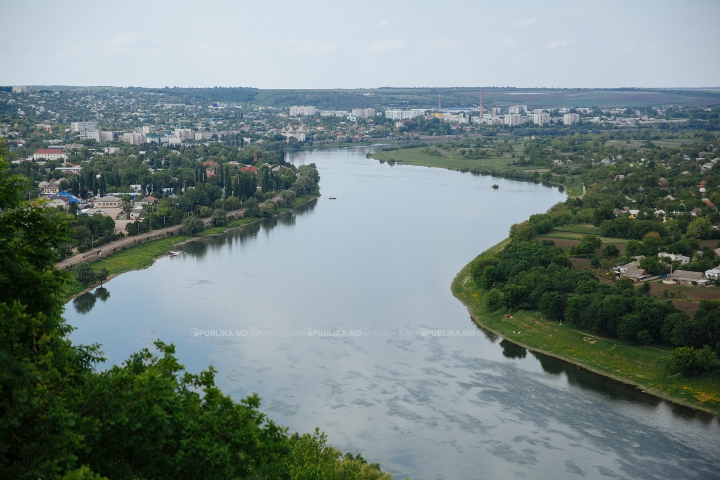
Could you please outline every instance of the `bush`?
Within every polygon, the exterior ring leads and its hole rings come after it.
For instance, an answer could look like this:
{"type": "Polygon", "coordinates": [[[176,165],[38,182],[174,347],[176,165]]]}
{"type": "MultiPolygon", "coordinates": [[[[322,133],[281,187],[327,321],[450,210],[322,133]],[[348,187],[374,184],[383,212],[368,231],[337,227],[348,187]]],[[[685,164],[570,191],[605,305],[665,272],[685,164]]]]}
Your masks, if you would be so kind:
{"type": "Polygon", "coordinates": [[[96,275],[92,268],[88,263],[82,263],[75,268],[75,277],[78,282],[85,286],[94,283],[96,280],[96,275]]]}
{"type": "Polygon", "coordinates": [[[194,235],[198,233],[203,231],[205,227],[204,223],[201,219],[191,216],[186,218],[183,222],[182,227],[182,233],[190,235],[194,235]]]}
{"type": "Polygon", "coordinates": [[[690,347],[680,347],[674,350],[669,363],[668,368],[671,372],[678,372],[688,376],[695,375],[709,370],[717,365],[718,361],[717,357],[709,346],[705,346],[701,349],[694,349],[690,347]]]}
{"type": "Polygon", "coordinates": [[[227,225],[228,221],[227,215],[225,210],[219,208],[215,209],[212,215],[212,221],[213,225],[218,226],[222,226],[227,225]]]}
{"type": "Polygon", "coordinates": [[[276,210],[276,206],[274,202],[272,201],[267,201],[261,205],[260,210],[261,215],[266,218],[270,218],[271,217],[275,214],[276,210]]]}
{"type": "Polygon", "coordinates": [[[490,310],[494,311],[498,309],[502,306],[503,302],[502,294],[496,289],[492,289],[489,293],[487,297],[487,306],[490,310]]]}

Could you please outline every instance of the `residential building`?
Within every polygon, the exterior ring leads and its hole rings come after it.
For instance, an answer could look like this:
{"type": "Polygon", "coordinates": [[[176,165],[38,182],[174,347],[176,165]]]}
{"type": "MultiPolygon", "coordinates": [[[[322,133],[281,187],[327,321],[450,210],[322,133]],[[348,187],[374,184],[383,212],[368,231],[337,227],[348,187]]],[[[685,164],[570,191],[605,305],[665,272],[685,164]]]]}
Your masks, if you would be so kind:
{"type": "Polygon", "coordinates": [[[111,141],[115,140],[115,132],[111,131],[93,130],[85,130],[80,132],[80,138],[83,140],[94,140],[102,144],[111,141]]]}
{"type": "Polygon", "coordinates": [[[426,110],[422,109],[401,110],[399,109],[389,109],[385,111],[385,117],[392,120],[402,120],[411,119],[425,114],[426,110]]]}
{"type": "Polygon", "coordinates": [[[307,131],[304,126],[301,125],[296,129],[291,126],[282,129],[280,133],[284,136],[289,140],[290,138],[294,138],[301,142],[305,141],[308,132],[307,131]]]}
{"type": "Polygon", "coordinates": [[[93,203],[95,208],[122,208],[123,204],[123,200],[117,197],[113,196],[106,196],[95,199],[93,203]]]}
{"type": "Polygon", "coordinates": [[[62,196],[54,195],[49,197],[45,206],[49,208],[54,207],[54,208],[61,207],[66,210],[69,204],[69,200],[67,196],[62,196]]]}
{"type": "Polygon", "coordinates": [[[628,278],[634,282],[637,282],[650,277],[649,273],[643,269],[639,265],[640,261],[639,259],[624,265],[614,268],[614,271],[622,277],[628,278]]]}
{"type": "Polygon", "coordinates": [[[185,128],[181,128],[183,129],[175,129],[174,132],[174,136],[183,139],[190,139],[190,140],[194,139],[194,131],[191,129],[185,128]]]}
{"type": "Polygon", "coordinates": [[[533,123],[537,125],[544,125],[550,122],[550,115],[547,113],[541,112],[539,113],[534,113],[533,116],[533,123]]]}
{"type": "Polygon", "coordinates": [[[52,182],[45,181],[41,181],[38,186],[41,191],[42,195],[54,195],[58,194],[60,190],[59,185],[61,180],[51,181],[52,182]]]}
{"type": "Polygon", "coordinates": [[[12,93],[30,93],[31,90],[29,86],[23,85],[19,85],[17,86],[12,86],[12,93]]]}
{"type": "Polygon", "coordinates": [[[519,114],[526,113],[527,111],[527,105],[515,105],[517,106],[512,106],[508,108],[508,113],[513,114],[519,114]]]}
{"type": "Polygon", "coordinates": [[[311,116],[316,114],[316,108],[313,106],[290,106],[289,116],[311,116]]]}
{"type": "Polygon", "coordinates": [[[579,122],[580,118],[579,114],[573,113],[565,113],[563,116],[563,122],[565,125],[569,125],[574,124],[579,122]]]}
{"type": "Polygon", "coordinates": [[[124,142],[129,143],[133,145],[141,145],[147,142],[147,138],[144,133],[134,132],[127,132],[122,134],[121,140],[124,142]]]}
{"type": "Polygon", "coordinates": [[[679,285],[690,285],[694,284],[703,285],[709,283],[704,273],[705,272],[696,272],[692,271],[676,270],[671,274],[668,278],[674,282],[679,285]]]}
{"type": "Polygon", "coordinates": [[[347,111],[341,110],[324,110],[320,111],[320,116],[327,117],[347,117],[348,113],[347,111]]]}
{"type": "Polygon", "coordinates": [[[194,140],[199,141],[205,140],[209,140],[212,138],[213,132],[208,132],[202,131],[204,132],[194,132],[194,140]]]}
{"type": "Polygon", "coordinates": [[[78,133],[88,130],[98,130],[98,123],[95,121],[91,121],[87,122],[71,122],[71,131],[78,133]]]}
{"type": "Polygon", "coordinates": [[[40,149],[35,152],[32,156],[32,160],[61,160],[66,161],[68,157],[66,152],[64,150],[56,148],[51,149],[40,149]]]}
{"type": "Polygon", "coordinates": [[[668,258],[674,262],[680,262],[681,266],[690,263],[690,257],[684,256],[681,254],[675,254],[663,252],[658,253],[658,258],[668,258]]]}
{"type": "Polygon", "coordinates": [[[506,114],[504,117],[504,124],[506,125],[513,126],[518,125],[522,123],[522,119],[521,115],[517,114],[506,114]]]}
{"type": "Polygon", "coordinates": [[[366,108],[362,109],[352,109],[351,114],[357,118],[371,118],[375,117],[376,113],[375,109],[373,108],[366,108]]]}

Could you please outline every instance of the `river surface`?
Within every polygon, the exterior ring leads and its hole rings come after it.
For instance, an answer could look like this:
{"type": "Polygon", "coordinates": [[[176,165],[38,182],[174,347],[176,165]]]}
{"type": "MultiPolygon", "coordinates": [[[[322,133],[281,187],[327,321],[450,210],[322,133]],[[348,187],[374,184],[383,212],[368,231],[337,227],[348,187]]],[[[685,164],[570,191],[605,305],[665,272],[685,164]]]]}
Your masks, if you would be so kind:
{"type": "Polygon", "coordinates": [[[464,306],[449,292],[452,279],[474,256],[505,238],[510,226],[565,199],[558,190],[539,185],[414,166],[392,166],[365,158],[366,149],[302,152],[288,158],[297,165],[316,162],[321,176],[322,197],[284,216],[184,245],[185,255],[161,259],[149,269],[124,274],[107,283],[109,298],[87,297],[65,308],[69,323],[76,327],[74,342],[101,343],[110,365],[158,339],[176,344],[179,361],[195,373],[211,364],[218,370],[218,385],[237,400],[255,391],[263,400],[262,410],[290,431],[311,432],[316,426],[327,433],[329,443],[345,451],[357,452],[401,478],[424,479],[569,479],[582,478],[705,479],[720,478],[720,428],[716,417],[673,405],[549,357],[538,355],[475,328],[464,306]]]}

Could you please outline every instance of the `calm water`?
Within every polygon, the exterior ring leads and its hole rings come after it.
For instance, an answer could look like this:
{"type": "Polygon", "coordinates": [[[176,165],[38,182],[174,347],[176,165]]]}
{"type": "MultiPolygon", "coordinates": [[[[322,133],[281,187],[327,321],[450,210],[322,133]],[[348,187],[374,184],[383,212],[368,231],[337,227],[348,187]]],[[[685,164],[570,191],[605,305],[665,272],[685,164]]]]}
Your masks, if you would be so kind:
{"type": "Polygon", "coordinates": [[[107,283],[110,298],[82,301],[65,309],[69,322],[78,328],[72,338],[79,343],[102,343],[109,362],[116,363],[158,338],[176,345],[179,358],[193,372],[212,364],[218,369],[218,385],[238,399],[255,391],[263,398],[263,408],[275,421],[293,431],[310,432],[317,426],[327,433],[331,444],[343,450],[357,451],[403,479],[517,478],[720,478],[720,429],[716,418],[676,406],[556,360],[535,354],[475,329],[464,306],[453,297],[449,287],[454,276],[475,255],[506,237],[509,226],[564,199],[562,193],[544,186],[421,167],[383,165],[365,158],[365,149],[303,153],[290,157],[295,164],[315,162],[320,170],[323,197],[293,213],[223,235],[185,245],[185,255],[162,259],[147,270],[127,273],[107,283]],[[422,329],[456,331],[467,336],[422,336],[422,329]],[[307,336],[312,331],[332,330],[360,336],[307,336]],[[209,336],[226,331],[248,336],[209,336]]]}

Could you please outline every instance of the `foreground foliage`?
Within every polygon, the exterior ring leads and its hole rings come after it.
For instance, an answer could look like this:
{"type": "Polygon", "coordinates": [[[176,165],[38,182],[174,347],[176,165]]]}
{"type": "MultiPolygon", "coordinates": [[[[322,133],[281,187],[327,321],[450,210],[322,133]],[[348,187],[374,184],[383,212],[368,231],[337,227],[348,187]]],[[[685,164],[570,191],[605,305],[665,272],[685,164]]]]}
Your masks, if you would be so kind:
{"type": "MultiPolygon", "coordinates": [[[[25,179],[7,174],[7,163],[0,157],[0,478],[54,479],[218,478],[327,478],[368,479],[391,478],[359,456],[342,455],[326,445],[323,434],[290,436],[259,411],[260,400],[255,394],[237,403],[217,389],[213,367],[195,375],[185,371],[175,356],[175,347],[157,341],[157,354],[145,349],[132,355],[126,362],[99,373],[94,367],[103,360],[98,345],[85,346],[73,345],[68,338],[71,327],[64,322],[62,293],[68,275],[53,268],[67,239],[68,221],[60,212],[28,203],[21,198],[25,179]]],[[[82,275],[95,274],[91,269],[82,275]]]]}

